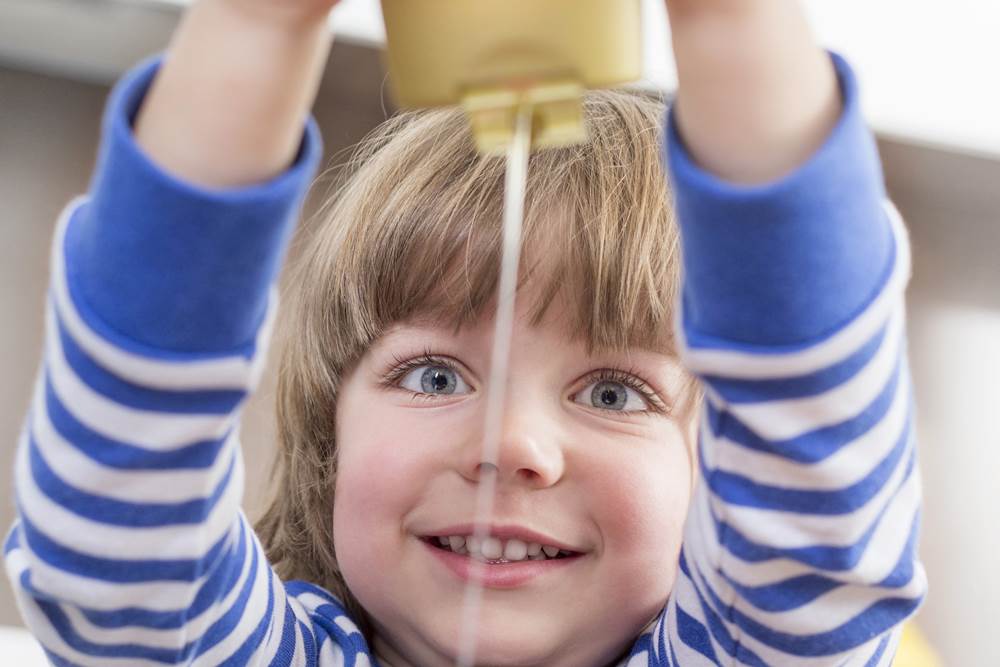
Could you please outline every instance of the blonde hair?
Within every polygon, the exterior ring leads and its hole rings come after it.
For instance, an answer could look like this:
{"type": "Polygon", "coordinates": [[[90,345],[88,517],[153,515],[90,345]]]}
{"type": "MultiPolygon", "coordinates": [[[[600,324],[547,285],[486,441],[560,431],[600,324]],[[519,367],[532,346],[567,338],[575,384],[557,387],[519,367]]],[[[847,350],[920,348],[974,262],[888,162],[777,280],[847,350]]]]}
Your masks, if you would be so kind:
{"type": "MultiPolygon", "coordinates": [[[[332,503],[337,464],[334,417],[339,384],[369,346],[391,325],[416,315],[432,315],[458,327],[477,318],[492,301],[500,258],[504,160],[477,155],[464,114],[456,109],[402,113],[381,126],[359,146],[336,196],[319,213],[315,230],[293,271],[285,301],[287,326],[279,373],[277,408],[280,443],[276,492],[257,529],[270,561],[284,580],[299,579],[326,587],[364,618],[339,574],[332,528],[332,503]]],[[[660,158],[664,103],[648,95],[623,91],[589,92],[584,105],[590,141],[582,145],[536,152],[531,156],[524,227],[524,254],[521,284],[534,280],[537,297],[532,310],[536,323],[556,296],[569,306],[575,330],[591,349],[641,346],[673,354],[672,311],[679,280],[679,244],[660,158]]]]}

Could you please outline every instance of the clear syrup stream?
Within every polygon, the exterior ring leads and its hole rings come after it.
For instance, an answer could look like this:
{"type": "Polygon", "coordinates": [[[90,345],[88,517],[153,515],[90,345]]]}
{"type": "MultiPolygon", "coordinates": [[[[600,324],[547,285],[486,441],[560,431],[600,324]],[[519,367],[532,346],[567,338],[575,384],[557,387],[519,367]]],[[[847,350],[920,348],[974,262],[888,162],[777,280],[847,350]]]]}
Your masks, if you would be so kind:
{"type": "MultiPolygon", "coordinates": [[[[507,151],[503,219],[503,243],[494,328],[493,345],[487,389],[487,401],[483,432],[481,462],[486,465],[481,469],[476,497],[473,535],[481,541],[489,536],[489,526],[493,515],[500,443],[504,412],[512,331],[521,249],[521,239],[532,132],[532,110],[529,104],[518,108],[514,137],[507,151]]],[[[465,587],[459,640],[458,667],[474,667],[476,654],[476,643],[483,592],[481,577],[487,564],[472,559],[472,578],[465,587]]]]}

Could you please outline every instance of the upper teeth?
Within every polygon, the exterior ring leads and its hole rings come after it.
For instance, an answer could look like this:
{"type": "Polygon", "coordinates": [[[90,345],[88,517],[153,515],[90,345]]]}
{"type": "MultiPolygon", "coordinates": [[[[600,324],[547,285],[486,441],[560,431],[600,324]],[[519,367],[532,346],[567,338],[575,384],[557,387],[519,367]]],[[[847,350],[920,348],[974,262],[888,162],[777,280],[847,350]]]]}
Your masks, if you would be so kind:
{"type": "Polygon", "coordinates": [[[468,555],[479,560],[490,561],[504,560],[508,561],[543,560],[561,555],[568,556],[570,552],[555,547],[533,542],[527,542],[517,539],[502,540],[491,536],[481,539],[474,536],[441,536],[436,538],[439,545],[456,553],[468,555]]]}

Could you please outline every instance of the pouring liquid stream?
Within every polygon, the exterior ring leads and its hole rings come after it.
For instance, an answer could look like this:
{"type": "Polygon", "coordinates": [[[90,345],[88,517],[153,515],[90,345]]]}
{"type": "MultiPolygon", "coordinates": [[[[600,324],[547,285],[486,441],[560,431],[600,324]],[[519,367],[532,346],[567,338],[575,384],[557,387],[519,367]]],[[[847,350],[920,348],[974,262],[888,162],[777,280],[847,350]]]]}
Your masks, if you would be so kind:
{"type": "MultiPolygon", "coordinates": [[[[529,159],[532,142],[532,105],[525,103],[518,106],[513,137],[507,149],[503,217],[503,241],[494,324],[494,335],[487,389],[487,398],[482,440],[481,469],[475,502],[473,536],[481,541],[488,537],[494,508],[505,403],[512,333],[520,259],[529,159]]],[[[458,667],[474,667],[479,620],[483,594],[482,580],[485,568],[492,566],[472,558],[472,576],[465,586],[457,663],[458,667]]]]}

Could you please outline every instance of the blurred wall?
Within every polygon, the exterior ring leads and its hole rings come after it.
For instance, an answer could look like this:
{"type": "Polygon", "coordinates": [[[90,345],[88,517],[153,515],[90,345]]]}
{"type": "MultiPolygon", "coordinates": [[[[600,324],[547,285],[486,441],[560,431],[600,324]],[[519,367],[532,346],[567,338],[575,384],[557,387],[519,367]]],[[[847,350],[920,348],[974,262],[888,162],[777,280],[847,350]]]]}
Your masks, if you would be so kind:
{"type": "MultiPolygon", "coordinates": [[[[920,409],[919,423],[926,494],[922,551],[931,579],[931,594],[920,618],[924,629],[950,665],[1000,665],[1000,647],[991,639],[993,620],[1000,615],[1000,579],[994,574],[1000,542],[995,526],[1000,524],[1000,430],[990,421],[1000,398],[1000,229],[1000,161],[966,156],[884,140],[881,145],[891,192],[910,225],[914,245],[915,273],[910,292],[910,350],[920,409]]],[[[14,514],[10,476],[15,447],[39,357],[50,237],[57,214],[73,196],[86,191],[97,145],[99,124],[107,88],[0,68],[0,201],[4,206],[0,230],[0,445],[0,526],[9,526],[14,514]]],[[[382,95],[383,76],[373,51],[338,43],[316,109],[330,161],[385,117],[382,95]]],[[[273,450],[273,376],[269,374],[248,408],[243,429],[247,466],[246,503],[251,515],[259,506],[273,450]]],[[[0,624],[20,623],[5,577],[0,580],[0,624]]],[[[306,207],[312,209],[323,189],[317,190],[306,207]]]]}

